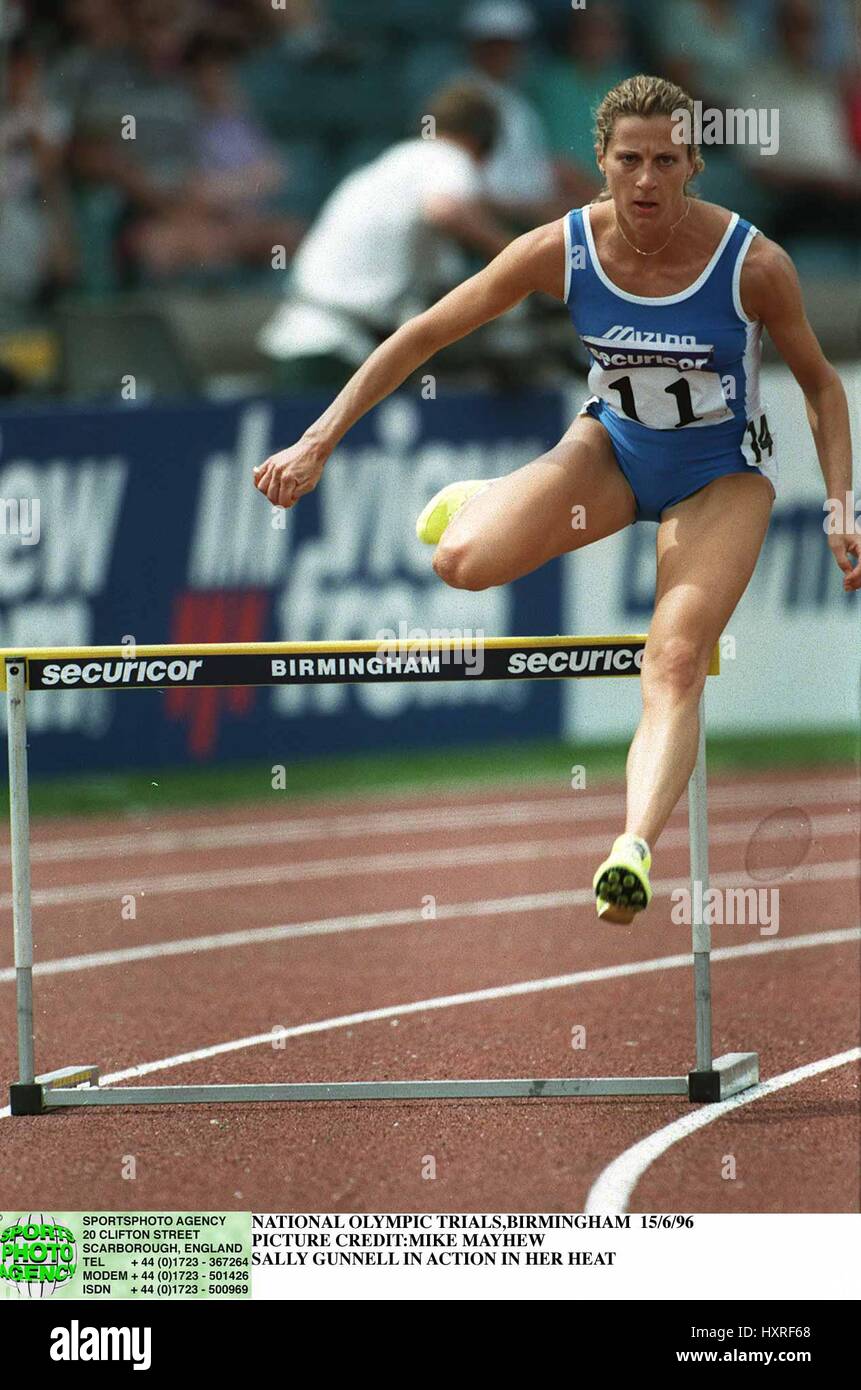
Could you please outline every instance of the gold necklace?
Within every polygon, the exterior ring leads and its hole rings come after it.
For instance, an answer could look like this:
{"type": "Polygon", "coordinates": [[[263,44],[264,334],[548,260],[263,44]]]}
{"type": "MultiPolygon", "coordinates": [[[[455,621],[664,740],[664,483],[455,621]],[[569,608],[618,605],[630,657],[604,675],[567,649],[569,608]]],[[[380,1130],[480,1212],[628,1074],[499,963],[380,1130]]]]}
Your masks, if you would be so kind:
{"type": "Polygon", "coordinates": [[[672,237],[676,227],[686,218],[690,209],[690,199],[686,199],[686,206],[685,211],[679,219],[672,225],[669,236],[662,246],[653,251],[644,251],[634,245],[627,237],[623,231],[614,207],[614,215],[616,227],[625,242],[638,254],[642,256],[653,256],[658,254],[665,249],[672,237]]]}

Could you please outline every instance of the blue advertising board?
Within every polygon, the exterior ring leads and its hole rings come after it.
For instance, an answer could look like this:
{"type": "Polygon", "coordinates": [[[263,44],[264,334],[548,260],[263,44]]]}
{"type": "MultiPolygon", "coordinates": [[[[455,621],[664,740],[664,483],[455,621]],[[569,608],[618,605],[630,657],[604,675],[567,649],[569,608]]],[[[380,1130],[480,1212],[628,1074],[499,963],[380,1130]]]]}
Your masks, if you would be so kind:
{"type": "MultiPolygon", "coordinates": [[[[249,400],[236,403],[9,411],[0,416],[0,646],[376,638],[383,631],[419,637],[424,633],[544,634],[560,632],[561,576],[555,563],[510,586],[474,593],[451,590],[430,569],[431,551],[414,538],[414,517],[436,489],[455,478],[493,477],[519,467],[555,443],[565,428],[561,396],[551,392],[501,398],[467,394],[431,400],[395,395],[358,424],[331,458],[317,490],[289,512],[273,508],[252,486],[252,468],[274,450],[300,437],[322,402],[249,400]]],[[[453,683],[114,692],[90,689],[31,693],[28,706],[31,767],[35,774],[264,759],[283,764],[299,756],[552,735],[560,729],[560,688],[557,682],[463,682],[453,683]]]]}

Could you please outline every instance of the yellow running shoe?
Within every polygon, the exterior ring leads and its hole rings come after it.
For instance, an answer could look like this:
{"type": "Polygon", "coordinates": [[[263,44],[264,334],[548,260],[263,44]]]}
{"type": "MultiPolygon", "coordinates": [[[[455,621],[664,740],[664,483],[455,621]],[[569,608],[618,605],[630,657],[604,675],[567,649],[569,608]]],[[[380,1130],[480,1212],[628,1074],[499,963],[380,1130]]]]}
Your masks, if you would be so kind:
{"type": "Polygon", "coordinates": [[[419,515],[416,524],[416,533],[420,541],[430,545],[436,545],[453,518],[471,497],[488,486],[492,480],[481,479],[451,483],[443,488],[432,498],[419,515]]]}
{"type": "Polygon", "coordinates": [[[647,907],[652,897],[649,875],[651,856],[647,843],[639,837],[624,833],[614,841],[610,854],[596,871],[593,881],[598,916],[603,921],[615,924],[630,924],[636,914],[647,907]]]}

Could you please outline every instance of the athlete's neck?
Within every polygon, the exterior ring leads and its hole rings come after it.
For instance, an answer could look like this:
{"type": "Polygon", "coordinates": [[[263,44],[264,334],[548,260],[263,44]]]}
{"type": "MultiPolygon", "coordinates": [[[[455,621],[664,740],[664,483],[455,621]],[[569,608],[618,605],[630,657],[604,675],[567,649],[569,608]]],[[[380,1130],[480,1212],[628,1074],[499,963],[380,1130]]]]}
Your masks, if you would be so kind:
{"type": "Polygon", "coordinates": [[[655,256],[675,242],[677,234],[691,211],[691,200],[684,195],[665,208],[656,203],[633,201],[629,207],[622,208],[614,201],[613,206],[615,230],[623,243],[633,252],[641,256],[655,256]]]}

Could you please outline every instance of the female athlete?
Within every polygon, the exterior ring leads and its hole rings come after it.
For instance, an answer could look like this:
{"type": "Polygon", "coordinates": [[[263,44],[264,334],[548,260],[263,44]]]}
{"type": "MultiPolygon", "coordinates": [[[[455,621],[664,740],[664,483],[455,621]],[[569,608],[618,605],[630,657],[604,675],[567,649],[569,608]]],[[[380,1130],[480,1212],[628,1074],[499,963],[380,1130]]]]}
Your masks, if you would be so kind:
{"type": "MultiPolygon", "coordinates": [[[[432,567],[448,585],[473,591],[511,582],[558,556],[602,539],[642,519],[657,522],[657,593],[641,673],[643,713],[627,759],[627,825],[593,878],[598,913],[605,921],[628,923],[650,900],[651,852],[693,770],[698,740],[698,703],[713,648],[749,582],[767,529],[774,495],[779,432],[763,413],[758,388],[761,331],[764,325],[802,390],[828,498],[843,499],[851,489],[851,443],[846,395],[806,319],[796,272],[787,254],[734,212],[691,196],[688,183],[703,166],[698,147],[677,141],[679,111],[694,112],[691,97],[666,80],[640,75],[624,81],[605,96],[596,114],[596,154],[606,189],[594,203],[516,239],[484,269],[395,332],[366,360],[334,402],[297,443],[255,469],[255,484],[273,504],[288,508],[316,486],[328,456],[353,424],[438,350],[505,312],[535,290],[563,299],[591,359],[590,398],[561,441],[543,456],[499,480],[452,484],[432,499],[418,521],[419,536],[436,547],[432,567]],[[586,525],[571,529],[574,507],[584,507],[586,525]]],[[[861,589],[861,540],[849,515],[841,532],[827,536],[847,591],[861,589]]]]}

